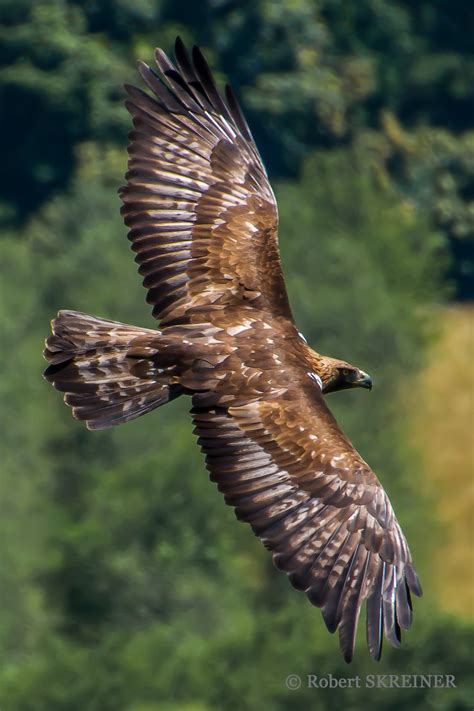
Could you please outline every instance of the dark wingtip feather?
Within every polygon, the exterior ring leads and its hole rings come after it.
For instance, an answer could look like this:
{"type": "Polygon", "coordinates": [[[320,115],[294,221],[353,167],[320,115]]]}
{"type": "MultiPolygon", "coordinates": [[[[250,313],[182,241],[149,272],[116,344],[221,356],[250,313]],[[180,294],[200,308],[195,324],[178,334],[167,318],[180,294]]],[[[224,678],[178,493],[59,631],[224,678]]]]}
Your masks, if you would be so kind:
{"type": "Polygon", "coordinates": [[[367,600],[366,609],[366,626],[367,642],[371,656],[374,660],[379,661],[381,657],[383,638],[383,628],[384,624],[383,615],[382,595],[385,573],[385,563],[380,570],[377,576],[372,593],[367,600]]]}
{"type": "Polygon", "coordinates": [[[412,565],[406,565],[405,570],[405,575],[408,586],[411,592],[418,597],[422,597],[423,593],[420,581],[414,568],[412,565]]]}
{"type": "Polygon", "coordinates": [[[330,606],[325,605],[321,610],[324,621],[329,632],[332,634],[337,630],[338,625],[335,614],[336,610],[334,605],[330,606]]]}
{"type": "Polygon", "coordinates": [[[349,663],[353,656],[362,603],[365,595],[367,577],[370,566],[371,558],[371,553],[365,553],[365,559],[362,565],[359,555],[363,561],[364,552],[359,543],[353,555],[339,600],[335,621],[339,626],[339,638],[345,661],[349,663]]]}
{"type": "Polygon", "coordinates": [[[369,651],[373,660],[379,662],[381,659],[383,647],[383,637],[381,634],[380,638],[380,642],[378,646],[372,650],[369,649],[369,651]]]}
{"type": "Polygon", "coordinates": [[[140,74],[141,74],[143,70],[150,70],[150,68],[148,64],[142,60],[140,59],[138,59],[136,63],[137,69],[140,74]]]}
{"type": "Polygon", "coordinates": [[[340,647],[342,651],[345,662],[348,663],[352,662],[355,647],[356,633],[357,633],[359,614],[359,610],[354,614],[352,614],[350,618],[342,621],[339,627],[339,635],[340,647]]]}
{"type": "Polygon", "coordinates": [[[249,127],[239,103],[233,90],[229,84],[226,84],[225,89],[225,93],[226,99],[229,109],[234,121],[243,135],[248,141],[253,142],[253,138],[249,127]]]}
{"type": "Polygon", "coordinates": [[[126,83],[123,87],[128,96],[135,102],[139,102],[140,100],[144,100],[149,102],[153,102],[153,99],[146,93],[141,89],[133,85],[126,83]]]}
{"type": "Polygon", "coordinates": [[[343,655],[344,661],[348,664],[352,663],[353,657],[353,651],[354,651],[352,647],[348,647],[344,649],[343,650],[343,655]]]}
{"type": "Polygon", "coordinates": [[[155,74],[149,65],[143,61],[138,60],[137,65],[137,69],[141,77],[147,86],[153,91],[155,91],[155,87],[157,84],[161,84],[159,77],[155,74]]]}
{"type": "Polygon", "coordinates": [[[396,601],[394,599],[383,600],[384,622],[384,630],[387,641],[395,647],[400,647],[401,641],[401,630],[397,618],[396,601]]]}
{"type": "Polygon", "coordinates": [[[187,52],[186,47],[180,35],[177,35],[175,41],[174,45],[174,49],[175,55],[179,54],[183,55],[188,53],[187,52]]]}
{"type": "Polygon", "coordinates": [[[158,66],[163,73],[171,69],[174,69],[173,65],[165,52],[162,48],[157,47],[154,52],[155,60],[158,66]]]}
{"type": "Polygon", "coordinates": [[[135,89],[136,88],[132,85],[128,83],[124,83],[123,86],[124,91],[130,96],[132,96],[135,89]]]}
{"type": "Polygon", "coordinates": [[[186,80],[191,81],[197,79],[195,75],[190,56],[186,46],[180,36],[177,36],[174,48],[175,58],[178,65],[186,80]]]}
{"type": "Polygon", "coordinates": [[[232,117],[221,95],[218,90],[208,63],[200,49],[195,44],[192,49],[192,56],[195,72],[214,110],[222,114],[223,116],[232,121],[232,117]]]}
{"type": "Polygon", "coordinates": [[[404,579],[402,579],[397,587],[396,594],[396,600],[397,618],[401,628],[406,630],[411,627],[413,618],[411,602],[409,598],[409,593],[407,585],[404,579]]]}
{"type": "Polygon", "coordinates": [[[158,67],[166,80],[177,97],[187,109],[198,113],[204,108],[199,98],[199,95],[193,91],[190,83],[187,83],[185,79],[177,70],[163,50],[157,48],[155,51],[155,59],[158,67]]]}
{"type": "MultiPolygon", "coordinates": [[[[51,363],[44,371],[43,374],[43,378],[48,382],[53,382],[56,374],[60,372],[65,368],[72,362],[73,358],[71,357],[67,357],[61,354],[57,355],[58,360],[55,362],[53,359],[51,363]]],[[[49,357],[46,354],[46,348],[45,351],[45,357],[49,357]]],[[[51,358],[55,357],[53,355],[51,358]]]]}

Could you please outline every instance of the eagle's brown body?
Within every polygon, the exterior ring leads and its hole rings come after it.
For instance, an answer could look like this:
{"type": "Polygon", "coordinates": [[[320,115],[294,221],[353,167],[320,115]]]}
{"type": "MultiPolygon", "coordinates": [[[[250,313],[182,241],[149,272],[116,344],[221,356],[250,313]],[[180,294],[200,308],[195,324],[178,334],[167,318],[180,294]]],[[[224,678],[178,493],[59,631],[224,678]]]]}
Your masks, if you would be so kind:
{"type": "Polygon", "coordinates": [[[278,251],[276,203],[261,160],[243,115],[230,89],[223,102],[201,53],[194,48],[192,60],[178,39],[175,67],[161,50],[156,51],[161,80],[143,63],[139,70],[155,97],[127,86],[133,120],[126,187],[121,190],[124,218],[159,330],[134,327],[70,311],[59,312],[46,343],[47,379],[63,392],[76,417],[95,430],[131,420],[181,395],[191,395],[193,421],[211,476],[241,519],[247,521],[273,554],[276,565],[289,574],[291,582],[321,608],[329,630],[338,628],[345,659],[351,660],[361,603],[367,598],[367,639],[372,656],[380,658],[383,628],[390,642],[399,644],[400,627],[409,628],[412,616],[409,591],[421,593],[408,548],[386,495],[377,478],[340,429],[326,405],[323,394],[353,386],[371,387],[370,377],[351,364],[315,353],[297,331],[289,305],[278,251]]]}

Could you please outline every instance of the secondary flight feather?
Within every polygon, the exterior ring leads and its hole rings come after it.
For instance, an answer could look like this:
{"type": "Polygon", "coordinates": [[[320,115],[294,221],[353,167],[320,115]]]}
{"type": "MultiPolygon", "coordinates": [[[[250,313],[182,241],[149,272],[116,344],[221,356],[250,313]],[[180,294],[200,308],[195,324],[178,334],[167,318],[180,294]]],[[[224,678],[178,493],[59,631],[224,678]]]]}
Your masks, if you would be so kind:
{"type": "Polygon", "coordinates": [[[190,395],[195,429],[211,477],[241,520],[246,521],[272,554],[277,567],[287,573],[292,584],[320,608],[329,631],[338,631],[345,660],[351,661],[361,606],[366,601],[367,644],[373,658],[380,659],[383,637],[398,647],[401,628],[408,629],[412,621],[411,593],[422,595],[407,543],[380,482],[341,430],[326,404],[325,394],[350,387],[371,387],[370,377],[354,365],[313,351],[298,332],[290,308],[279,257],[277,203],[245,118],[230,87],[221,96],[201,51],[194,46],[191,56],[178,37],[174,64],[160,48],[155,52],[158,74],[141,61],[138,69],[151,94],[127,85],[127,106],[133,120],[122,212],[159,329],[144,329],[72,311],[59,311],[43,352],[50,364],[44,377],[63,393],[75,416],[94,431],[133,419],[179,396],[190,395]]]}

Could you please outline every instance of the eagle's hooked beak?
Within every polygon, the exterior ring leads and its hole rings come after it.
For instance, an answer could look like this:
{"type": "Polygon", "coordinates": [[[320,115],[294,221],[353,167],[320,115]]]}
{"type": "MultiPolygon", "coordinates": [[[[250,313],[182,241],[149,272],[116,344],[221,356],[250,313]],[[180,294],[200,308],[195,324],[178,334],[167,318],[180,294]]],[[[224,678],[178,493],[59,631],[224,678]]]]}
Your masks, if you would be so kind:
{"type": "Polygon", "coordinates": [[[368,374],[363,371],[359,371],[359,377],[354,381],[354,385],[371,390],[373,385],[372,378],[368,374]]]}

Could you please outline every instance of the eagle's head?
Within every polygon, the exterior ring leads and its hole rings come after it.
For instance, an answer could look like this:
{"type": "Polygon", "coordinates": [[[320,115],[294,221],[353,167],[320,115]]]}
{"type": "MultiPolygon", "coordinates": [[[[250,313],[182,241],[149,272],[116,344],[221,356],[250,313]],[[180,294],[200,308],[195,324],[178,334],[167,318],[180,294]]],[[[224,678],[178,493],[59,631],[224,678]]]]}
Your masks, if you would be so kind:
{"type": "Polygon", "coordinates": [[[352,365],[344,361],[325,356],[321,356],[318,372],[323,384],[322,390],[324,394],[354,387],[360,387],[370,389],[372,388],[372,379],[367,373],[352,365]]]}

